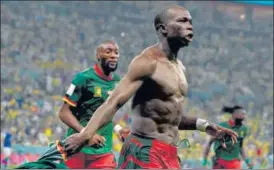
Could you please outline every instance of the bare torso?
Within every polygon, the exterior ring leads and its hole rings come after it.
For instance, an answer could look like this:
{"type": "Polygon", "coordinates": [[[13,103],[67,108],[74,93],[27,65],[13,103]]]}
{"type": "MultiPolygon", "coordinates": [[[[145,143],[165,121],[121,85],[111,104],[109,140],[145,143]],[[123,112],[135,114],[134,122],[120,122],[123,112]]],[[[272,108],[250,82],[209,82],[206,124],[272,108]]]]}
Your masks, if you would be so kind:
{"type": "Polygon", "coordinates": [[[150,77],[146,79],[138,90],[133,98],[132,106],[133,114],[131,126],[132,132],[141,135],[158,139],[170,144],[176,145],[179,139],[178,127],[181,121],[181,117],[183,110],[183,106],[184,97],[187,92],[188,86],[185,75],[184,71],[184,67],[179,60],[175,61],[170,61],[165,57],[160,57],[162,53],[155,47],[151,47],[145,51],[144,55],[148,56],[152,59],[156,60],[156,68],[154,72],[150,77]]]}

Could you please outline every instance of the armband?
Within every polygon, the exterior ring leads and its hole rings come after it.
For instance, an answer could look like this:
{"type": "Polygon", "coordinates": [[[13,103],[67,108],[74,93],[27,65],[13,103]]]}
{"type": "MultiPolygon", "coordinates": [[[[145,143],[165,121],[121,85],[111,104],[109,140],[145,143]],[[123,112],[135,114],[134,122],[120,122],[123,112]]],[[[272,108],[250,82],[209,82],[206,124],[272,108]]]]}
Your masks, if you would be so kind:
{"type": "Polygon", "coordinates": [[[196,122],[196,129],[201,131],[204,132],[205,132],[205,131],[207,127],[208,125],[209,127],[209,122],[206,120],[198,118],[196,122]]]}

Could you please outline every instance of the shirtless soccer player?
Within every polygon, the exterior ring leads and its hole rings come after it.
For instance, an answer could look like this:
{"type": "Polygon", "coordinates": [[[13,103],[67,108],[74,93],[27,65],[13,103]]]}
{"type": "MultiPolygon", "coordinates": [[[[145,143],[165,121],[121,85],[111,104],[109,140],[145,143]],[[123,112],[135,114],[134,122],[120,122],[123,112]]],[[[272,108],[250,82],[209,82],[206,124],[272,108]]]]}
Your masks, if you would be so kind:
{"type": "Polygon", "coordinates": [[[69,137],[66,142],[68,149],[76,149],[83,143],[94,135],[96,130],[111,120],[118,109],[122,106],[133,96],[132,109],[133,113],[132,117],[131,134],[126,140],[120,153],[119,163],[118,168],[136,169],[137,168],[162,168],[167,169],[176,168],[180,168],[179,162],[177,156],[177,150],[176,145],[179,139],[179,130],[199,130],[207,133],[219,139],[223,138],[227,135],[231,138],[233,142],[237,142],[237,134],[231,130],[219,126],[199,118],[190,118],[187,114],[183,113],[183,103],[188,90],[188,86],[185,75],[185,69],[182,63],[177,56],[179,49],[187,46],[191,41],[193,36],[191,15],[185,8],[178,6],[173,6],[164,10],[155,17],[154,25],[160,42],[148,48],[134,58],[130,65],[127,73],[105,103],[97,109],[87,125],[81,133],[75,134],[69,137]]]}

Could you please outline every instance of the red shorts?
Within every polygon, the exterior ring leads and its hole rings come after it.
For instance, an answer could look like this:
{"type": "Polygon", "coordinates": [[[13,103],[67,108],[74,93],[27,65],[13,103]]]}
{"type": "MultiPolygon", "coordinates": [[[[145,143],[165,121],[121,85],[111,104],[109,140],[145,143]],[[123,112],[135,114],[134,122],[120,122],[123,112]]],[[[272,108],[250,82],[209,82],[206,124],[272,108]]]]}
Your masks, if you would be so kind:
{"type": "Polygon", "coordinates": [[[241,161],[237,159],[231,160],[225,160],[218,158],[220,159],[217,159],[216,163],[213,167],[213,169],[241,169],[241,161]]]}
{"type": "Polygon", "coordinates": [[[177,148],[174,146],[155,139],[147,138],[135,134],[131,134],[126,140],[120,153],[119,161],[118,166],[119,169],[149,169],[153,168],[166,169],[180,169],[180,165],[177,154],[177,148]]]}
{"type": "Polygon", "coordinates": [[[80,152],[74,155],[68,160],[64,163],[71,169],[102,169],[106,168],[110,169],[114,169],[116,168],[116,164],[115,157],[113,153],[109,153],[97,155],[91,155],[80,152]]]}

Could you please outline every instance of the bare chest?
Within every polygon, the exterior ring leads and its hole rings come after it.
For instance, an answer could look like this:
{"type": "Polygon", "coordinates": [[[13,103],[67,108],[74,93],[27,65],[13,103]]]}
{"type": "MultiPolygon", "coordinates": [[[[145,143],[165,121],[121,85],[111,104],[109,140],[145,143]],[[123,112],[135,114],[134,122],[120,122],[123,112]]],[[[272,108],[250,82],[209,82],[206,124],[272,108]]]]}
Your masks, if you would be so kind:
{"type": "Polygon", "coordinates": [[[168,96],[172,96],[181,97],[186,95],[188,90],[188,85],[184,71],[184,68],[182,64],[174,64],[170,62],[164,61],[159,61],[157,65],[156,71],[154,73],[152,77],[152,79],[160,85],[165,95],[166,94],[168,96]]]}

